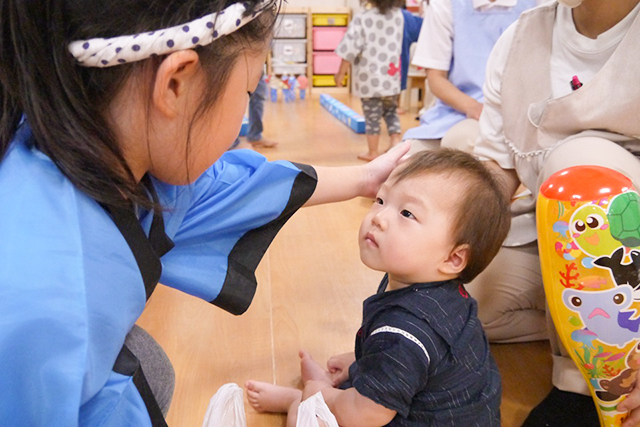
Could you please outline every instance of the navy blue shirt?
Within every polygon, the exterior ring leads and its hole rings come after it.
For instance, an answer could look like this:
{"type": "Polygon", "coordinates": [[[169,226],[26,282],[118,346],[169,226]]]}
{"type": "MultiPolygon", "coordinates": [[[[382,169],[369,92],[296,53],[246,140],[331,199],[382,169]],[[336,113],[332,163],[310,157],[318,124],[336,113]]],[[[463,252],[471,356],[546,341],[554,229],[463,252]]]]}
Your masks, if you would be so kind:
{"type": "Polygon", "coordinates": [[[359,393],[373,401],[397,412],[396,416],[387,426],[500,426],[501,379],[477,314],[477,303],[466,292],[459,280],[416,284],[403,289],[385,292],[388,281],[386,275],[376,294],[364,301],[362,326],[356,337],[356,361],[349,369],[349,382],[359,393]]]}

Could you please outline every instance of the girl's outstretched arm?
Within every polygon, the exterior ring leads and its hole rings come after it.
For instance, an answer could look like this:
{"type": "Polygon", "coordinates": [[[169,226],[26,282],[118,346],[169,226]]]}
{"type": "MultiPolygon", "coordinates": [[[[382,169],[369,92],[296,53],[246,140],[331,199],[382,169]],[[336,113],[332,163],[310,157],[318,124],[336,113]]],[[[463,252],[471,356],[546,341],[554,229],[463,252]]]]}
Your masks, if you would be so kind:
{"type": "Polygon", "coordinates": [[[367,164],[362,165],[339,167],[314,167],[317,173],[318,179],[317,185],[313,194],[304,206],[311,206],[319,204],[335,202],[347,200],[358,196],[371,197],[375,196],[379,188],[386,180],[392,171],[401,161],[410,148],[410,143],[406,142],[395,147],[367,164]]]}

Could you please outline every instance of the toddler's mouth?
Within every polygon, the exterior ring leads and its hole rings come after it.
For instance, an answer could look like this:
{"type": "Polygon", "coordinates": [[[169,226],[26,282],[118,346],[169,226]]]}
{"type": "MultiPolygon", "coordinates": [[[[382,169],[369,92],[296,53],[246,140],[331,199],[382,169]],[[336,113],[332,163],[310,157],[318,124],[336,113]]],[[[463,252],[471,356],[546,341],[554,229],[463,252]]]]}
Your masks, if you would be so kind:
{"type": "Polygon", "coordinates": [[[378,245],[375,238],[371,232],[368,232],[365,237],[365,241],[374,246],[377,247],[378,245]]]}

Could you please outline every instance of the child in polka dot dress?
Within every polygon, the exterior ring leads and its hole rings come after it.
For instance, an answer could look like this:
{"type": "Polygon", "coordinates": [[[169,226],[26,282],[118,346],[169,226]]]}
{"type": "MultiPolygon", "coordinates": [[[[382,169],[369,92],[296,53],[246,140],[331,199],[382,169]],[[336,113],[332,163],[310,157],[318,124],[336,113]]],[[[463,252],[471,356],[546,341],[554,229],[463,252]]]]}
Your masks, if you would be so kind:
{"type": "Polygon", "coordinates": [[[398,144],[401,139],[401,130],[397,107],[397,96],[401,90],[400,55],[401,57],[404,21],[398,0],[370,0],[371,8],[357,14],[351,22],[345,35],[336,49],[336,53],[343,59],[335,78],[337,86],[341,87],[350,63],[353,64],[354,94],[361,98],[365,120],[368,151],[358,156],[359,159],[370,161],[379,155],[380,122],[381,116],[386,122],[391,146],[398,144]]]}

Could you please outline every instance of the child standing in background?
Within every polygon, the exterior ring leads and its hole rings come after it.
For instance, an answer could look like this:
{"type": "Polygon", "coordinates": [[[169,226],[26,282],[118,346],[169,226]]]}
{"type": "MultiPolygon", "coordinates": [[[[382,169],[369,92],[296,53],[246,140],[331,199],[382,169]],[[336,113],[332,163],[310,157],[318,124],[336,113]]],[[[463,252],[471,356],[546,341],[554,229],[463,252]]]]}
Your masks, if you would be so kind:
{"type": "MultiPolygon", "coordinates": [[[[262,119],[264,114],[264,105],[268,95],[269,88],[264,74],[260,79],[256,88],[249,96],[248,119],[248,131],[246,137],[248,147],[243,148],[275,148],[278,144],[277,142],[265,139],[262,134],[264,128],[262,119]]],[[[241,142],[239,135],[229,149],[239,148],[241,142]]]]}
{"type": "Polygon", "coordinates": [[[359,159],[369,161],[379,156],[380,118],[384,118],[391,141],[390,146],[398,144],[401,138],[401,130],[397,107],[397,96],[400,92],[400,62],[403,38],[403,17],[398,0],[370,0],[371,8],[357,14],[351,22],[342,40],[336,49],[336,53],[343,59],[340,68],[335,76],[336,86],[341,87],[350,63],[354,65],[353,75],[354,83],[354,95],[361,98],[365,123],[368,151],[358,156],[359,159]]]}
{"type": "Polygon", "coordinates": [[[360,257],[364,264],[375,270],[386,272],[376,294],[364,300],[362,325],[357,334],[355,352],[332,357],[327,362],[327,372],[305,352],[300,352],[304,390],[254,381],[246,382],[248,401],[259,412],[288,412],[288,427],[295,426],[298,407],[301,401],[321,391],[325,401],[341,426],[500,426],[501,379],[477,315],[477,302],[468,296],[464,286],[481,272],[495,256],[508,232],[510,221],[509,207],[500,185],[488,168],[469,154],[457,150],[439,149],[417,153],[395,170],[380,190],[359,231],[360,257]]]}

